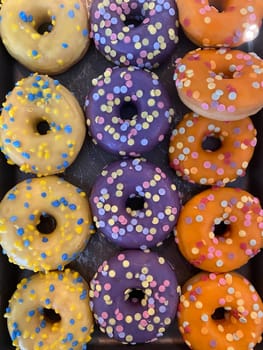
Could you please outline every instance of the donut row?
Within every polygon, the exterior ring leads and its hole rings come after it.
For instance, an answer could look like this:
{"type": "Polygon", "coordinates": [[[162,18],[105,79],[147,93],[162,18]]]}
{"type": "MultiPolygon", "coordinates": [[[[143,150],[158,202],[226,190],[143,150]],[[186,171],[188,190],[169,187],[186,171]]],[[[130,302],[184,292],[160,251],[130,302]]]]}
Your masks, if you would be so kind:
{"type": "Polygon", "coordinates": [[[178,42],[178,32],[179,22],[188,38],[198,46],[205,47],[235,47],[253,40],[258,36],[263,15],[263,8],[261,0],[232,0],[222,4],[221,1],[172,0],[122,1],[96,0],[70,0],[66,1],[56,0],[48,1],[44,4],[38,0],[33,3],[23,0],[5,0],[2,5],[0,15],[0,33],[2,41],[9,53],[18,61],[32,71],[49,74],[56,74],[66,71],[83,57],[90,45],[90,38],[94,41],[96,47],[104,57],[115,65],[136,66],[150,69],[155,68],[169,58],[175,49],[178,42]],[[224,31],[217,30],[224,27],[224,31]]]}
{"type": "Polygon", "coordinates": [[[71,349],[87,349],[87,343],[93,330],[93,320],[91,310],[101,330],[109,336],[127,344],[151,342],[159,338],[170,327],[174,327],[174,319],[177,314],[179,327],[189,348],[199,348],[201,342],[202,348],[235,349],[246,348],[251,349],[261,340],[263,309],[262,301],[251,283],[241,275],[235,272],[225,273],[199,273],[186,282],[181,290],[177,282],[175,271],[163,257],[155,253],[136,250],[124,250],[101,264],[89,284],[77,272],[67,268],[64,272],[52,271],[45,274],[38,273],[20,281],[9,302],[5,315],[13,345],[20,349],[50,349],[57,347],[62,350],[71,349]]]}

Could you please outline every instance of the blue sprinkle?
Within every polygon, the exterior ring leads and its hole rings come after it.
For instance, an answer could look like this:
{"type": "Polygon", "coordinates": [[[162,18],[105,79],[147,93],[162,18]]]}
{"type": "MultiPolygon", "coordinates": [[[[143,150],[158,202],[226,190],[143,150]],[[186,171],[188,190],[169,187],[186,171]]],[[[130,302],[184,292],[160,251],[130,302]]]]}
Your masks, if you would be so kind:
{"type": "Polygon", "coordinates": [[[62,256],[62,260],[65,261],[69,260],[68,259],[68,254],[64,253],[62,256]]]}
{"type": "Polygon", "coordinates": [[[85,38],[86,37],[88,36],[88,30],[87,29],[83,29],[82,34],[85,38]]]}
{"type": "Polygon", "coordinates": [[[60,8],[64,8],[66,6],[64,4],[60,4],[60,8]]]}
{"type": "Polygon", "coordinates": [[[29,206],[30,206],[28,202],[25,202],[24,205],[25,208],[29,208],[29,206]]]}
{"type": "Polygon", "coordinates": [[[44,343],[43,341],[39,341],[38,343],[39,347],[41,347],[45,344],[44,343]]]}
{"type": "Polygon", "coordinates": [[[72,342],[72,346],[75,347],[79,344],[77,340],[72,342]]]}
{"type": "Polygon", "coordinates": [[[36,50],[32,50],[32,56],[34,56],[34,57],[38,55],[38,51],[36,50]]]}
{"type": "Polygon", "coordinates": [[[20,90],[18,91],[17,92],[18,97],[19,96],[23,96],[23,92],[24,91],[20,90]]]}
{"type": "Polygon", "coordinates": [[[26,152],[22,152],[21,154],[24,158],[29,159],[31,158],[30,154],[26,152]]]}
{"type": "Polygon", "coordinates": [[[30,317],[34,316],[35,312],[36,311],[32,310],[28,312],[28,314],[30,317]]]}
{"type": "Polygon", "coordinates": [[[35,215],[34,214],[30,214],[29,216],[29,220],[32,221],[35,219],[35,215]]]}
{"type": "Polygon", "coordinates": [[[41,258],[45,259],[47,257],[46,253],[42,252],[44,253],[41,253],[41,258]]]}
{"type": "Polygon", "coordinates": [[[29,21],[27,20],[27,16],[25,12],[23,11],[22,10],[19,14],[19,18],[24,22],[25,22],[29,21]]]}
{"type": "Polygon", "coordinates": [[[17,216],[11,216],[9,220],[11,221],[9,222],[13,222],[17,221],[17,216]]]}
{"type": "Polygon", "coordinates": [[[35,327],[35,331],[37,334],[40,333],[41,330],[38,326],[36,329],[35,327]]]}
{"type": "Polygon", "coordinates": [[[73,339],[73,334],[72,333],[68,333],[67,335],[67,339],[68,341],[72,341],[73,339]]]}
{"type": "Polygon", "coordinates": [[[51,302],[51,301],[48,297],[45,301],[45,302],[48,306],[51,302]]]}
{"type": "Polygon", "coordinates": [[[42,192],[41,195],[41,197],[46,198],[47,197],[47,193],[46,192],[42,192]]]}
{"type": "Polygon", "coordinates": [[[9,111],[11,110],[12,106],[12,104],[10,104],[6,106],[5,105],[4,110],[9,111]]]}
{"type": "Polygon", "coordinates": [[[75,324],[75,320],[74,319],[70,319],[70,321],[69,321],[71,325],[74,325],[75,324]]]}
{"type": "Polygon", "coordinates": [[[47,237],[43,237],[42,240],[43,243],[47,243],[49,241],[47,237]]]}
{"type": "Polygon", "coordinates": [[[74,6],[78,11],[80,9],[80,5],[77,3],[76,2],[74,6]]]}
{"type": "Polygon", "coordinates": [[[46,321],[44,320],[43,319],[40,323],[40,327],[43,328],[47,327],[46,326],[46,321]]]}
{"type": "Polygon", "coordinates": [[[55,290],[55,287],[52,283],[49,288],[49,291],[52,292],[55,290]]]}
{"type": "Polygon", "coordinates": [[[68,154],[66,153],[62,153],[62,158],[68,158],[68,154]]]}
{"type": "Polygon", "coordinates": [[[84,327],[81,328],[82,333],[83,332],[85,332],[89,329],[88,328],[84,326],[84,327]]]}
{"type": "Polygon", "coordinates": [[[10,144],[11,143],[11,139],[6,139],[3,141],[7,144],[10,144]]]}
{"type": "Polygon", "coordinates": [[[64,161],[63,163],[63,167],[65,167],[65,168],[69,166],[69,162],[68,161],[64,161]]]}
{"type": "Polygon", "coordinates": [[[53,80],[53,84],[56,86],[58,86],[60,84],[58,80],[53,80]]]}
{"type": "Polygon", "coordinates": [[[80,296],[81,301],[82,300],[86,299],[87,295],[87,290],[83,290],[80,296]]]}
{"type": "Polygon", "coordinates": [[[85,219],[81,218],[79,220],[78,218],[77,224],[79,225],[83,224],[84,220],[85,219]]]}
{"type": "Polygon", "coordinates": [[[7,312],[5,313],[10,313],[11,312],[11,308],[9,307],[7,307],[5,311],[7,312]]]}
{"type": "Polygon", "coordinates": [[[68,15],[70,18],[74,18],[75,16],[74,10],[70,10],[68,11],[68,15]]]}
{"type": "Polygon", "coordinates": [[[63,274],[59,274],[58,277],[59,280],[63,280],[63,274]]]}
{"type": "Polygon", "coordinates": [[[9,199],[7,200],[15,200],[16,199],[16,195],[14,193],[10,193],[7,198],[9,199]]]}
{"type": "Polygon", "coordinates": [[[24,246],[27,247],[31,246],[30,245],[30,241],[29,240],[25,240],[24,242],[24,246]]]}
{"type": "Polygon", "coordinates": [[[28,96],[28,100],[30,101],[34,101],[35,99],[35,95],[33,93],[29,93],[28,96]]]}
{"type": "Polygon", "coordinates": [[[72,129],[71,125],[66,125],[64,129],[64,130],[67,134],[71,134],[72,133],[72,129]]]}
{"type": "Polygon", "coordinates": [[[8,129],[8,125],[7,124],[3,124],[2,127],[5,131],[6,130],[8,129]]]}
{"type": "Polygon", "coordinates": [[[60,206],[60,202],[57,200],[53,201],[51,204],[53,205],[51,206],[58,207],[60,206]]]}
{"type": "Polygon", "coordinates": [[[69,45],[67,43],[63,43],[60,45],[64,48],[68,48],[69,45]]]}
{"type": "Polygon", "coordinates": [[[18,140],[17,140],[13,142],[13,146],[17,148],[20,148],[21,146],[21,142],[18,140]]]}
{"type": "Polygon", "coordinates": [[[78,207],[74,204],[70,204],[69,207],[70,210],[76,210],[77,208],[78,207]]]}
{"type": "Polygon", "coordinates": [[[18,228],[16,232],[19,236],[22,236],[24,233],[24,229],[22,228],[18,228]]]}

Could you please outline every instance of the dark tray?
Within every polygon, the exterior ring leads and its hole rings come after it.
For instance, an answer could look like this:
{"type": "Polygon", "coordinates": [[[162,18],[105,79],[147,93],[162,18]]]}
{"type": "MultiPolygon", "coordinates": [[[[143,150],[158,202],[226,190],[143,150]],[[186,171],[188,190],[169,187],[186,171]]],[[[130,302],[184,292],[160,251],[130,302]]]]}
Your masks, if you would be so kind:
{"type": "MultiPolygon", "coordinates": [[[[95,180],[105,165],[119,158],[109,154],[93,144],[88,134],[77,160],[61,176],[75,185],[81,187],[88,195],[95,180]]],[[[91,44],[90,48],[84,58],[79,63],[63,74],[56,76],[77,98],[81,106],[84,106],[85,97],[91,85],[91,80],[101,74],[107,66],[112,66],[91,44]]],[[[3,316],[9,299],[14,291],[18,282],[22,277],[30,275],[30,271],[20,269],[16,266],[9,263],[6,257],[0,253],[0,350],[13,349],[7,329],[6,322],[3,316]]],[[[255,126],[258,132],[258,141],[253,158],[249,165],[246,176],[232,183],[231,186],[240,187],[247,190],[258,197],[263,204],[263,163],[261,159],[263,150],[263,110],[256,115],[252,117],[255,126]]],[[[84,252],[70,266],[80,272],[86,280],[90,280],[100,263],[118,251],[117,247],[107,241],[98,231],[90,240],[84,252]]],[[[174,63],[176,59],[195,47],[184,35],[180,29],[180,41],[175,51],[168,61],[155,71],[166,86],[172,100],[176,113],[171,129],[182,117],[187,110],[178,97],[173,80],[174,63]]],[[[183,203],[190,199],[193,195],[208,187],[190,184],[178,178],[168,165],[168,155],[169,133],[163,142],[151,152],[143,155],[146,159],[159,166],[170,175],[181,194],[183,203]]],[[[7,54],[4,47],[0,44],[0,98],[2,103],[6,94],[13,86],[16,81],[30,73],[7,54]]],[[[161,247],[155,249],[168,259],[176,271],[179,283],[183,284],[187,279],[197,272],[180,254],[171,234],[161,247]]],[[[32,176],[21,173],[16,166],[7,165],[5,158],[0,153],[0,200],[8,190],[21,180],[32,176]]],[[[154,343],[134,346],[138,349],[155,349],[165,345],[169,349],[187,349],[182,340],[175,320],[163,337],[154,343]]],[[[239,270],[244,275],[252,282],[261,296],[263,296],[263,273],[262,252],[239,270]]],[[[89,344],[89,349],[113,348],[118,349],[128,347],[110,339],[95,328],[92,340],[89,344]]],[[[258,38],[253,42],[239,48],[245,51],[253,51],[263,58],[263,29],[258,38]]],[[[256,350],[263,350],[263,343],[257,345],[256,350]]]]}

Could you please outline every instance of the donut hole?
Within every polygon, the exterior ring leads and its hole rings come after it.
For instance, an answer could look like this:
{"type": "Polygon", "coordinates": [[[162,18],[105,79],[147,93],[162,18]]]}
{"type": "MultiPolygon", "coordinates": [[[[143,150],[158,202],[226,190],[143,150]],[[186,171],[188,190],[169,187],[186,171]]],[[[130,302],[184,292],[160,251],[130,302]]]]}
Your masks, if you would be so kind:
{"type": "Polygon", "coordinates": [[[61,316],[57,313],[56,313],[54,309],[44,308],[43,311],[43,315],[44,319],[47,323],[52,324],[57,323],[61,321],[61,316]]]}
{"type": "Polygon", "coordinates": [[[138,288],[130,288],[126,290],[125,289],[124,295],[125,293],[125,300],[133,304],[140,304],[143,302],[141,301],[145,299],[145,294],[143,290],[138,288]]]}
{"type": "Polygon", "coordinates": [[[53,216],[47,213],[42,213],[39,218],[39,222],[36,226],[37,230],[42,234],[50,234],[55,231],[57,225],[56,220],[53,216]]]}
{"type": "Polygon", "coordinates": [[[41,35],[43,35],[49,33],[53,30],[53,26],[52,19],[51,17],[43,17],[45,18],[41,18],[41,19],[36,25],[36,31],[41,35]]]}
{"type": "Polygon", "coordinates": [[[224,237],[229,231],[229,224],[225,223],[227,222],[222,221],[219,223],[214,225],[214,227],[213,231],[215,236],[218,237],[224,237]]]}
{"type": "Polygon", "coordinates": [[[223,307],[220,307],[216,308],[214,312],[211,316],[212,319],[215,320],[224,320],[228,318],[230,311],[230,309],[227,309],[223,307]]]}
{"type": "Polygon", "coordinates": [[[204,138],[202,142],[202,149],[208,152],[214,152],[221,148],[222,146],[222,142],[220,138],[218,136],[214,135],[209,135],[204,138]]]}
{"type": "Polygon", "coordinates": [[[138,9],[131,9],[130,13],[126,14],[125,19],[123,22],[125,26],[128,26],[129,28],[133,28],[137,27],[142,24],[143,21],[145,17],[143,15],[138,9]]]}
{"type": "Polygon", "coordinates": [[[39,120],[36,125],[36,128],[37,132],[41,135],[45,135],[51,130],[50,127],[49,123],[45,120],[39,120]]]}
{"type": "Polygon", "coordinates": [[[121,119],[126,120],[131,120],[137,116],[138,112],[137,107],[134,102],[130,101],[125,101],[121,104],[119,114],[121,119]]]}
{"type": "Polygon", "coordinates": [[[226,9],[225,8],[226,5],[224,0],[208,0],[208,3],[210,7],[212,7],[216,8],[218,12],[222,12],[226,9]]]}
{"type": "Polygon", "coordinates": [[[144,208],[145,198],[137,194],[131,194],[126,201],[126,208],[128,211],[129,213],[130,209],[132,211],[142,210],[144,208]]]}

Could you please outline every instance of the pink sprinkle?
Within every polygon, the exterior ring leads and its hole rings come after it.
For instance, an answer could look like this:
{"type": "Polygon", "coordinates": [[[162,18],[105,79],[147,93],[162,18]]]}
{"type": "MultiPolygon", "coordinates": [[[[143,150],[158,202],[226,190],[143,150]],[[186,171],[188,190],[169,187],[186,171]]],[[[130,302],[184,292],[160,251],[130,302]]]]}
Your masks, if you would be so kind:
{"type": "Polygon", "coordinates": [[[117,7],[118,6],[114,3],[110,3],[110,6],[109,7],[111,11],[115,11],[117,7]]]}
{"type": "Polygon", "coordinates": [[[164,103],[161,101],[159,101],[157,105],[159,107],[157,108],[163,109],[164,107],[164,103]]]}
{"type": "Polygon", "coordinates": [[[112,33],[110,37],[111,40],[113,41],[117,40],[117,35],[114,33],[112,33]]]}
{"type": "Polygon", "coordinates": [[[223,175],[224,173],[224,169],[222,168],[218,168],[216,172],[218,175],[223,175]]]}
{"type": "Polygon", "coordinates": [[[111,284],[110,283],[106,283],[104,286],[104,288],[107,292],[108,291],[111,289],[111,284]]]}
{"type": "Polygon", "coordinates": [[[125,259],[125,255],[123,254],[119,254],[118,256],[118,260],[121,261],[123,261],[125,259]]]}
{"type": "Polygon", "coordinates": [[[97,19],[101,18],[100,17],[100,13],[101,12],[97,11],[94,13],[94,17],[97,19]]]}
{"type": "Polygon", "coordinates": [[[169,225],[163,225],[162,229],[163,229],[164,232],[168,232],[170,228],[169,229],[169,225]]]}
{"type": "Polygon", "coordinates": [[[252,256],[253,254],[253,253],[251,249],[247,249],[246,248],[245,253],[247,256],[252,256]]]}
{"type": "Polygon", "coordinates": [[[209,277],[211,280],[215,280],[216,278],[216,274],[215,273],[211,273],[210,272],[209,277]]]}
{"type": "Polygon", "coordinates": [[[249,17],[250,21],[255,22],[257,20],[256,15],[257,14],[253,13],[252,14],[251,13],[249,17]]]}
{"type": "Polygon", "coordinates": [[[145,327],[146,327],[148,323],[147,322],[146,320],[141,320],[140,322],[140,326],[145,327]]]}
{"type": "Polygon", "coordinates": [[[152,281],[151,280],[150,285],[152,288],[156,287],[157,283],[156,281],[152,281]]]}
{"type": "Polygon", "coordinates": [[[147,57],[147,51],[146,50],[142,50],[140,53],[140,57],[144,58],[147,57]]]}
{"type": "Polygon", "coordinates": [[[96,120],[97,124],[101,125],[104,124],[104,120],[105,121],[103,117],[99,116],[96,120]]]}
{"type": "Polygon", "coordinates": [[[119,231],[119,227],[117,226],[113,226],[112,229],[113,234],[114,233],[118,233],[119,231]]]}
{"type": "Polygon", "coordinates": [[[164,280],[164,283],[163,281],[164,286],[168,287],[169,285],[170,287],[170,281],[168,280],[164,280]]]}
{"type": "Polygon", "coordinates": [[[102,312],[101,316],[102,316],[103,319],[107,319],[108,317],[108,313],[106,312],[102,312]]]}
{"type": "MultiPolygon", "coordinates": [[[[148,318],[149,318],[148,310],[147,312],[146,309],[143,313],[143,317],[147,319],[148,318]]],[[[146,323],[147,324],[146,320],[144,320],[146,323]]],[[[142,319],[141,321],[143,321],[142,319]]]]}
{"type": "Polygon", "coordinates": [[[219,284],[224,286],[225,284],[226,286],[226,280],[224,278],[220,278],[219,280],[219,284]]]}
{"type": "Polygon", "coordinates": [[[216,257],[221,257],[222,255],[222,251],[220,250],[216,250],[215,253],[216,257]]]}
{"type": "Polygon", "coordinates": [[[183,21],[184,26],[189,26],[190,24],[191,23],[189,18],[185,18],[183,21]]]}
{"type": "Polygon", "coordinates": [[[123,41],[126,43],[130,43],[131,41],[131,37],[129,36],[125,36],[123,41]]]}
{"type": "Polygon", "coordinates": [[[205,161],[203,165],[204,165],[204,168],[209,169],[211,167],[211,163],[209,161],[205,161]]]}
{"type": "Polygon", "coordinates": [[[128,224],[127,223],[127,218],[125,216],[121,215],[118,217],[119,222],[124,225],[128,224]]]}
{"type": "Polygon", "coordinates": [[[145,181],[143,183],[143,187],[146,189],[150,187],[150,186],[149,182],[145,181]]]}
{"type": "Polygon", "coordinates": [[[132,80],[129,80],[125,82],[125,85],[129,88],[130,88],[134,85],[133,84],[132,80]]]}
{"type": "Polygon", "coordinates": [[[123,314],[122,313],[119,313],[116,315],[116,319],[119,321],[123,320],[123,314]]]}
{"type": "Polygon", "coordinates": [[[211,260],[214,258],[214,254],[212,253],[208,253],[207,256],[208,259],[211,260]]]}
{"type": "Polygon", "coordinates": [[[119,325],[116,326],[116,331],[119,333],[123,332],[124,329],[123,326],[119,325]]]}
{"type": "Polygon", "coordinates": [[[102,140],[103,138],[103,137],[102,133],[97,133],[97,138],[98,140],[102,140]]]}
{"type": "Polygon", "coordinates": [[[201,106],[202,109],[207,110],[209,109],[209,105],[206,103],[202,103],[201,106]]]}
{"type": "Polygon", "coordinates": [[[205,9],[203,8],[202,7],[199,11],[200,14],[203,15],[206,13],[205,9]]]}
{"type": "Polygon", "coordinates": [[[114,94],[110,93],[109,93],[106,95],[106,99],[110,101],[112,101],[114,98],[114,94]]]}
{"type": "Polygon", "coordinates": [[[226,302],[224,298],[220,298],[218,302],[219,302],[219,305],[225,305],[226,302]]]}
{"type": "Polygon", "coordinates": [[[108,177],[107,179],[107,183],[110,184],[111,184],[115,181],[114,180],[112,177],[108,177]]]}
{"type": "Polygon", "coordinates": [[[221,112],[225,111],[225,105],[221,104],[220,103],[217,107],[217,111],[221,112]]]}
{"type": "Polygon", "coordinates": [[[192,152],[191,155],[193,159],[198,159],[198,155],[199,157],[198,152],[192,152]]]}
{"type": "Polygon", "coordinates": [[[148,242],[153,240],[153,236],[152,235],[148,235],[147,234],[146,239],[148,242]]]}
{"type": "Polygon", "coordinates": [[[160,285],[159,287],[159,291],[162,292],[164,292],[166,288],[164,287],[166,286],[160,285]]]}
{"type": "Polygon", "coordinates": [[[172,214],[176,215],[178,213],[178,209],[175,207],[173,207],[172,210],[172,214]]]}
{"type": "Polygon", "coordinates": [[[227,111],[231,113],[235,112],[236,110],[235,106],[232,105],[227,107],[227,111]]]}

